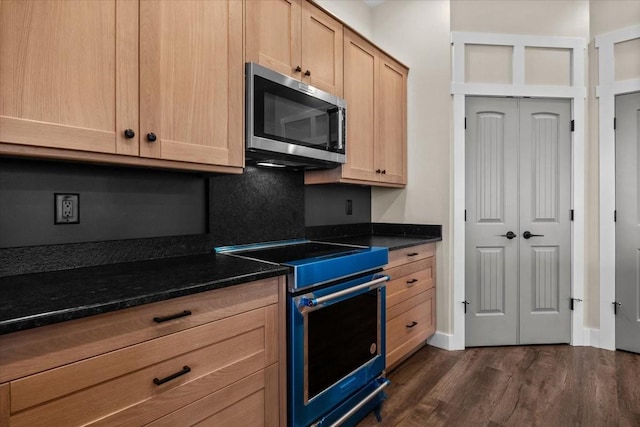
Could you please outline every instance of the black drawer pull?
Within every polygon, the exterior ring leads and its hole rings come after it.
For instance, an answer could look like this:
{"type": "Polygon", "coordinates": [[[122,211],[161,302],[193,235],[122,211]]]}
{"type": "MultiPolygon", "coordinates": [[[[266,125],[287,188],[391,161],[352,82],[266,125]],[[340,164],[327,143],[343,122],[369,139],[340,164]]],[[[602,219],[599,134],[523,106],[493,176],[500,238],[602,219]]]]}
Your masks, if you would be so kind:
{"type": "Polygon", "coordinates": [[[179,318],[188,316],[192,314],[192,312],[188,310],[184,310],[183,312],[172,315],[170,315],[162,317],[155,317],[154,316],[153,321],[157,323],[160,323],[172,320],[179,318]]]}
{"type": "Polygon", "coordinates": [[[414,321],[410,324],[405,326],[408,328],[412,328],[415,327],[418,323],[414,321]]]}
{"type": "Polygon", "coordinates": [[[406,283],[408,284],[412,284],[418,281],[419,280],[414,278],[412,279],[407,281],[406,283]]]}
{"type": "Polygon", "coordinates": [[[186,374],[190,372],[192,370],[187,366],[185,365],[182,370],[178,372],[168,376],[162,379],[154,378],[153,380],[154,384],[159,385],[163,384],[176,378],[186,374]]]}
{"type": "Polygon", "coordinates": [[[407,256],[411,257],[419,255],[419,253],[415,252],[407,254],[407,256]]]}

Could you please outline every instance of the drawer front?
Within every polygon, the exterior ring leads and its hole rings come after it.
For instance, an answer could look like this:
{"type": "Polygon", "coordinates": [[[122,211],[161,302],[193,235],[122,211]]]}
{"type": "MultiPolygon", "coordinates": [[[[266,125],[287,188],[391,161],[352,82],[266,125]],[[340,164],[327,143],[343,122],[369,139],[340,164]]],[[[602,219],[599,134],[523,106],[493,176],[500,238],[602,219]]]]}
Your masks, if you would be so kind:
{"type": "Polygon", "coordinates": [[[277,328],[278,310],[275,304],[173,334],[11,382],[11,426],[66,425],[140,425],[153,421],[194,401],[200,399],[276,362],[278,333],[277,328]],[[91,405],[91,411],[80,410],[88,401],[91,405]]]}
{"type": "Polygon", "coordinates": [[[395,250],[389,252],[389,261],[386,267],[388,269],[429,257],[433,257],[435,254],[435,243],[429,243],[427,244],[419,245],[407,248],[395,250]]]}
{"type": "Polygon", "coordinates": [[[277,364],[252,375],[205,397],[149,424],[150,427],[197,426],[201,425],[222,426],[275,426],[279,424],[277,413],[278,404],[269,405],[269,395],[277,395],[277,364]]]}
{"type": "Polygon", "coordinates": [[[387,307],[391,307],[397,304],[413,297],[435,286],[433,278],[433,257],[422,260],[390,269],[387,273],[391,276],[392,280],[388,283],[386,296],[387,307]]]}
{"type": "Polygon", "coordinates": [[[435,332],[435,289],[432,288],[422,293],[412,300],[413,305],[402,303],[395,307],[408,305],[408,308],[402,307],[404,310],[393,317],[388,314],[386,326],[387,344],[387,367],[391,366],[403,356],[417,346],[421,344],[431,335],[435,332]]]}
{"type": "Polygon", "coordinates": [[[147,340],[160,337],[277,302],[279,280],[284,280],[276,277],[145,305],[0,336],[0,348],[4,349],[0,369],[0,383],[5,382],[135,344],[147,340]],[[163,320],[186,312],[192,313],[167,320],[163,320]]]}

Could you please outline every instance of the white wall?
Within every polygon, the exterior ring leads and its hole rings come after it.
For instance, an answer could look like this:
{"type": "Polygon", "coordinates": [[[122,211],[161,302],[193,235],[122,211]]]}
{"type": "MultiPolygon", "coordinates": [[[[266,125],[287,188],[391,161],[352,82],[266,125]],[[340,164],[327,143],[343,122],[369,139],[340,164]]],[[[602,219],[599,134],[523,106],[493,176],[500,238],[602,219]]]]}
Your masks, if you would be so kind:
{"type": "Polygon", "coordinates": [[[372,221],[429,224],[442,224],[444,240],[437,245],[437,327],[440,332],[451,333],[451,312],[452,288],[449,283],[450,165],[451,158],[450,143],[451,96],[449,87],[451,75],[450,66],[450,20],[448,0],[426,1],[388,1],[373,9],[374,42],[410,68],[408,80],[408,183],[405,189],[372,188],[372,221]]]}
{"type": "Polygon", "coordinates": [[[373,10],[360,0],[313,0],[319,5],[340,19],[369,40],[373,40],[373,10]]]}
{"type": "MultiPolygon", "coordinates": [[[[372,220],[378,222],[423,223],[442,224],[444,240],[438,246],[438,331],[448,333],[452,330],[452,289],[449,271],[450,267],[449,252],[451,213],[451,156],[450,31],[460,31],[576,37],[592,41],[595,35],[638,24],[640,20],[640,2],[623,0],[558,0],[550,1],[528,0],[390,0],[370,10],[358,0],[316,0],[323,6],[396,58],[410,67],[408,86],[408,184],[404,190],[372,188],[372,220]]],[[[587,139],[585,167],[585,213],[586,243],[585,326],[595,328],[599,326],[598,233],[598,179],[597,102],[593,93],[597,80],[597,58],[591,43],[587,58],[589,124],[584,124],[587,139]]],[[[635,53],[635,45],[621,50],[621,64],[626,64],[620,75],[637,75],[635,53]]],[[[534,79],[547,83],[554,73],[567,73],[559,67],[562,61],[556,61],[557,67],[530,67],[534,79]]],[[[496,64],[486,57],[485,62],[496,64]]]]}

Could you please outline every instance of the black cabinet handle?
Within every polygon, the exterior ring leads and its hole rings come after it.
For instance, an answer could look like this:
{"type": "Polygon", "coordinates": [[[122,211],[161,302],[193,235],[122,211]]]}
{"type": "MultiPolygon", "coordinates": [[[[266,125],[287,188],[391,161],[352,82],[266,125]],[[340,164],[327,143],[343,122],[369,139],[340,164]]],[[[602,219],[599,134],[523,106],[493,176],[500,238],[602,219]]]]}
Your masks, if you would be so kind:
{"type": "Polygon", "coordinates": [[[157,377],[153,379],[154,384],[159,385],[163,384],[176,378],[186,374],[190,372],[191,370],[192,369],[185,365],[182,370],[178,372],[161,379],[158,379],[157,377]]]}
{"type": "Polygon", "coordinates": [[[160,323],[172,320],[179,318],[188,316],[192,314],[192,312],[188,310],[184,310],[183,312],[171,315],[160,317],[155,317],[154,316],[153,321],[157,323],[160,323]]]}
{"type": "Polygon", "coordinates": [[[308,70],[306,70],[304,74],[306,76],[310,76],[311,74],[312,73],[308,70]]]}
{"type": "Polygon", "coordinates": [[[533,234],[528,231],[526,231],[523,233],[523,237],[526,239],[528,239],[532,237],[544,237],[544,235],[540,234],[533,234]]]}
{"type": "Polygon", "coordinates": [[[157,136],[153,133],[148,133],[146,136],[148,141],[151,142],[155,142],[157,140],[157,136]]]}
{"type": "Polygon", "coordinates": [[[415,327],[418,323],[414,321],[410,324],[405,326],[408,328],[412,328],[415,327]]]}
{"type": "Polygon", "coordinates": [[[124,135],[127,139],[131,139],[135,137],[135,132],[131,129],[128,129],[124,130],[124,135]]]}
{"type": "Polygon", "coordinates": [[[294,73],[295,72],[297,73],[302,71],[301,67],[299,65],[294,69],[294,73]]]}
{"type": "Polygon", "coordinates": [[[375,173],[376,172],[377,173],[381,173],[381,169],[376,169],[375,173]]]}
{"type": "Polygon", "coordinates": [[[414,278],[405,282],[408,284],[412,284],[417,282],[419,280],[414,278]]]}
{"type": "Polygon", "coordinates": [[[386,170],[383,169],[381,172],[381,174],[386,174],[386,170]]]}
{"type": "Polygon", "coordinates": [[[505,237],[510,240],[518,236],[512,231],[509,231],[505,234],[499,236],[504,237],[505,237]]]}
{"type": "Polygon", "coordinates": [[[415,252],[407,254],[408,257],[411,257],[419,255],[419,253],[415,252]]]}

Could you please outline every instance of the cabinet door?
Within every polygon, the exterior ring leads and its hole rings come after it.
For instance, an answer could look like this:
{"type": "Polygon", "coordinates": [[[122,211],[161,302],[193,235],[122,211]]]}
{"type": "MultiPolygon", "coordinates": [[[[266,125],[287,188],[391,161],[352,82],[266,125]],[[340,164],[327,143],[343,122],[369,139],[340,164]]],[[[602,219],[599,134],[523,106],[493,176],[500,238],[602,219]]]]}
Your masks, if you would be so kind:
{"type": "Polygon", "coordinates": [[[345,30],[344,45],[344,78],[345,86],[344,95],[347,102],[347,163],[342,166],[342,178],[372,181],[377,180],[374,150],[375,128],[374,103],[374,89],[378,59],[375,48],[371,45],[349,30],[345,30]]]}
{"type": "Polygon", "coordinates": [[[300,30],[301,20],[301,9],[300,0],[248,0],[246,4],[246,62],[255,62],[280,73],[301,79],[301,72],[295,69],[302,67],[301,60],[300,30]]]}
{"type": "Polygon", "coordinates": [[[140,102],[141,156],[169,160],[228,166],[243,166],[243,132],[242,128],[243,106],[242,9],[242,0],[208,1],[142,0],[140,6],[140,102]]]}
{"type": "Polygon", "coordinates": [[[382,170],[379,180],[383,182],[398,184],[406,184],[406,125],[406,95],[407,73],[405,68],[386,57],[382,55],[378,68],[378,83],[375,102],[377,131],[376,145],[377,163],[382,170]]]}
{"type": "Polygon", "coordinates": [[[343,25],[310,3],[306,1],[303,3],[302,22],[302,77],[305,82],[326,91],[342,97],[343,89],[343,25]]]}
{"type": "Polygon", "coordinates": [[[138,137],[127,139],[123,133],[124,129],[137,130],[138,116],[138,2],[112,0],[79,2],[3,0],[0,4],[0,130],[0,142],[107,153],[138,154],[138,137]]]}

